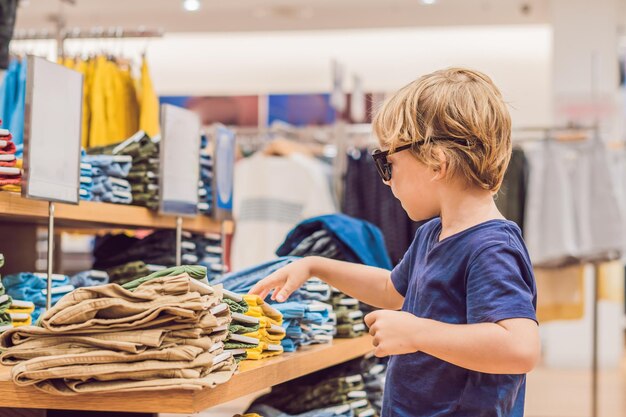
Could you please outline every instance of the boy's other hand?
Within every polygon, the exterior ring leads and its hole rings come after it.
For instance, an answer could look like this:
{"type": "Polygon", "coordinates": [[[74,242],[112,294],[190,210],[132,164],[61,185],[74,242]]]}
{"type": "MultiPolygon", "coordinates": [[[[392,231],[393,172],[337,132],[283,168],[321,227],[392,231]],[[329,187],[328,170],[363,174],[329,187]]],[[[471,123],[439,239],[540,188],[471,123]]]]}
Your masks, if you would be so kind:
{"type": "Polygon", "coordinates": [[[369,333],[374,338],[373,343],[376,349],[374,353],[378,357],[414,353],[418,351],[416,340],[419,340],[419,332],[421,319],[410,313],[400,311],[384,310],[377,310],[365,316],[365,322],[370,329],[369,333]]]}
{"type": "Polygon", "coordinates": [[[260,281],[248,292],[251,294],[255,294],[264,299],[272,292],[271,299],[282,303],[286,301],[292,293],[301,287],[311,276],[310,258],[303,258],[288,265],[276,271],[260,281]]]}

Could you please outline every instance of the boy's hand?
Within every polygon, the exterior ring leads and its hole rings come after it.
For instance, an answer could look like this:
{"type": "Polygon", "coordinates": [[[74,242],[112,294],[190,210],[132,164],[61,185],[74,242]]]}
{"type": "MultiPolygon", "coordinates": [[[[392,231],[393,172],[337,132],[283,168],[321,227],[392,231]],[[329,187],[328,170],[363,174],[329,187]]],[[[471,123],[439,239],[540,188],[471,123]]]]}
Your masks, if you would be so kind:
{"type": "Polygon", "coordinates": [[[419,338],[421,319],[410,313],[400,311],[384,310],[377,310],[365,316],[365,322],[370,329],[369,333],[374,337],[373,345],[376,347],[375,352],[376,357],[414,353],[419,350],[416,342],[419,338]]]}
{"type": "Polygon", "coordinates": [[[264,300],[271,291],[272,293],[271,299],[282,303],[286,301],[290,295],[304,284],[311,276],[311,268],[310,263],[312,258],[303,258],[288,265],[276,271],[267,277],[258,282],[248,293],[258,295],[264,300]]]}

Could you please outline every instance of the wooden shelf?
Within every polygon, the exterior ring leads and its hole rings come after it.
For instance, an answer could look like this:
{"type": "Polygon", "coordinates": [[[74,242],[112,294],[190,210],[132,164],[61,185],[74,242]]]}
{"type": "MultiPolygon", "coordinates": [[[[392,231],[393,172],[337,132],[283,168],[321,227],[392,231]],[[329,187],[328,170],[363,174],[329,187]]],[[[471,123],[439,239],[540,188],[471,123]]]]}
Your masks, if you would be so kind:
{"type": "Polygon", "coordinates": [[[356,339],[337,339],[332,344],[307,347],[295,353],[285,354],[277,357],[259,361],[245,361],[240,364],[240,369],[229,382],[212,389],[207,389],[200,391],[179,391],[107,394],[97,395],[88,394],[73,396],[57,396],[44,393],[32,387],[18,387],[9,380],[10,368],[0,366],[0,407],[45,409],[103,411],[116,412],[174,413],[195,413],[258,391],[364,355],[372,351],[371,337],[367,335],[356,339]]]}
{"type": "MultiPolygon", "coordinates": [[[[160,215],[144,207],[83,201],[78,205],[55,203],[55,224],[60,227],[77,228],[107,227],[112,228],[149,228],[172,229],[176,227],[175,217],[160,215]]],[[[48,215],[48,202],[26,199],[15,193],[5,192],[0,192],[0,221],[47,223],[48,215]]],[[[200,215],[192,218],[183,218],[183,229],[196,232],[220,232],[220,224],[206,216],[200,215]]]]}

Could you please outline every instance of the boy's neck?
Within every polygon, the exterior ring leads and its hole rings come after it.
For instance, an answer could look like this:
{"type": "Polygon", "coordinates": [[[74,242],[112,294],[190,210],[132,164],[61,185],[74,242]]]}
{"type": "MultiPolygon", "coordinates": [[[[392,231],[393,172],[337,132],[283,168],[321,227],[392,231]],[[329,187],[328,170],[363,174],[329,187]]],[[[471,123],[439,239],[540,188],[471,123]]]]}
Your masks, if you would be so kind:
{"type": "Polygon", "coordinates": [[[472,227],[490,220],[499,219],[504,219],[496,205],[491,192],[480,189],[451,189],[443,193],[441,200],[441,216],[442,228],[439,241],[472,227]]]}

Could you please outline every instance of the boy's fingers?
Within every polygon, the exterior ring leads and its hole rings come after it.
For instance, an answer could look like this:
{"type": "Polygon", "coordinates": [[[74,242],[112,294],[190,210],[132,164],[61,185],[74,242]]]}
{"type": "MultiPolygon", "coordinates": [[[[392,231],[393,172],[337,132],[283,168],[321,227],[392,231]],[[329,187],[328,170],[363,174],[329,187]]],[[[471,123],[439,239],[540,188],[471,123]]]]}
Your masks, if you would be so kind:
{"type": "Polygon", "coordinates": [[[276,286],[271,290],[272,296],[271,295],[271,300],[276,301],[277,299],[277,297],[282,287],[280,286],[276,286]]]}
{"type": "Polygon", "coordinates": [[[385,352],[381,347],[377,347],[374,352],[374,355],[379,358],[382,358],[388,356],[385,352]]]}
{"type": "Polygon", "coordinates": [[[291,286],[287,285],[285,285],[279,292],[276,298],[276,300],[280,302],[284,302],[287,300],[294,290],[291,286]]]}
{"type": "Polygon", "coordinates": [[[259,296],[262,300],[266,300],[264,299],[267,298],[267,297],[270,291],[269,289],[264,289],[259,295],[259,296]]]}
{"type": "Polygon", "coordinates": [[[375,311],[371,313],[370,313],[365,316],[364,320],[367,326],[371,328],[373,323],[376,321],[377,316],[377,312],[375,311]]]}

